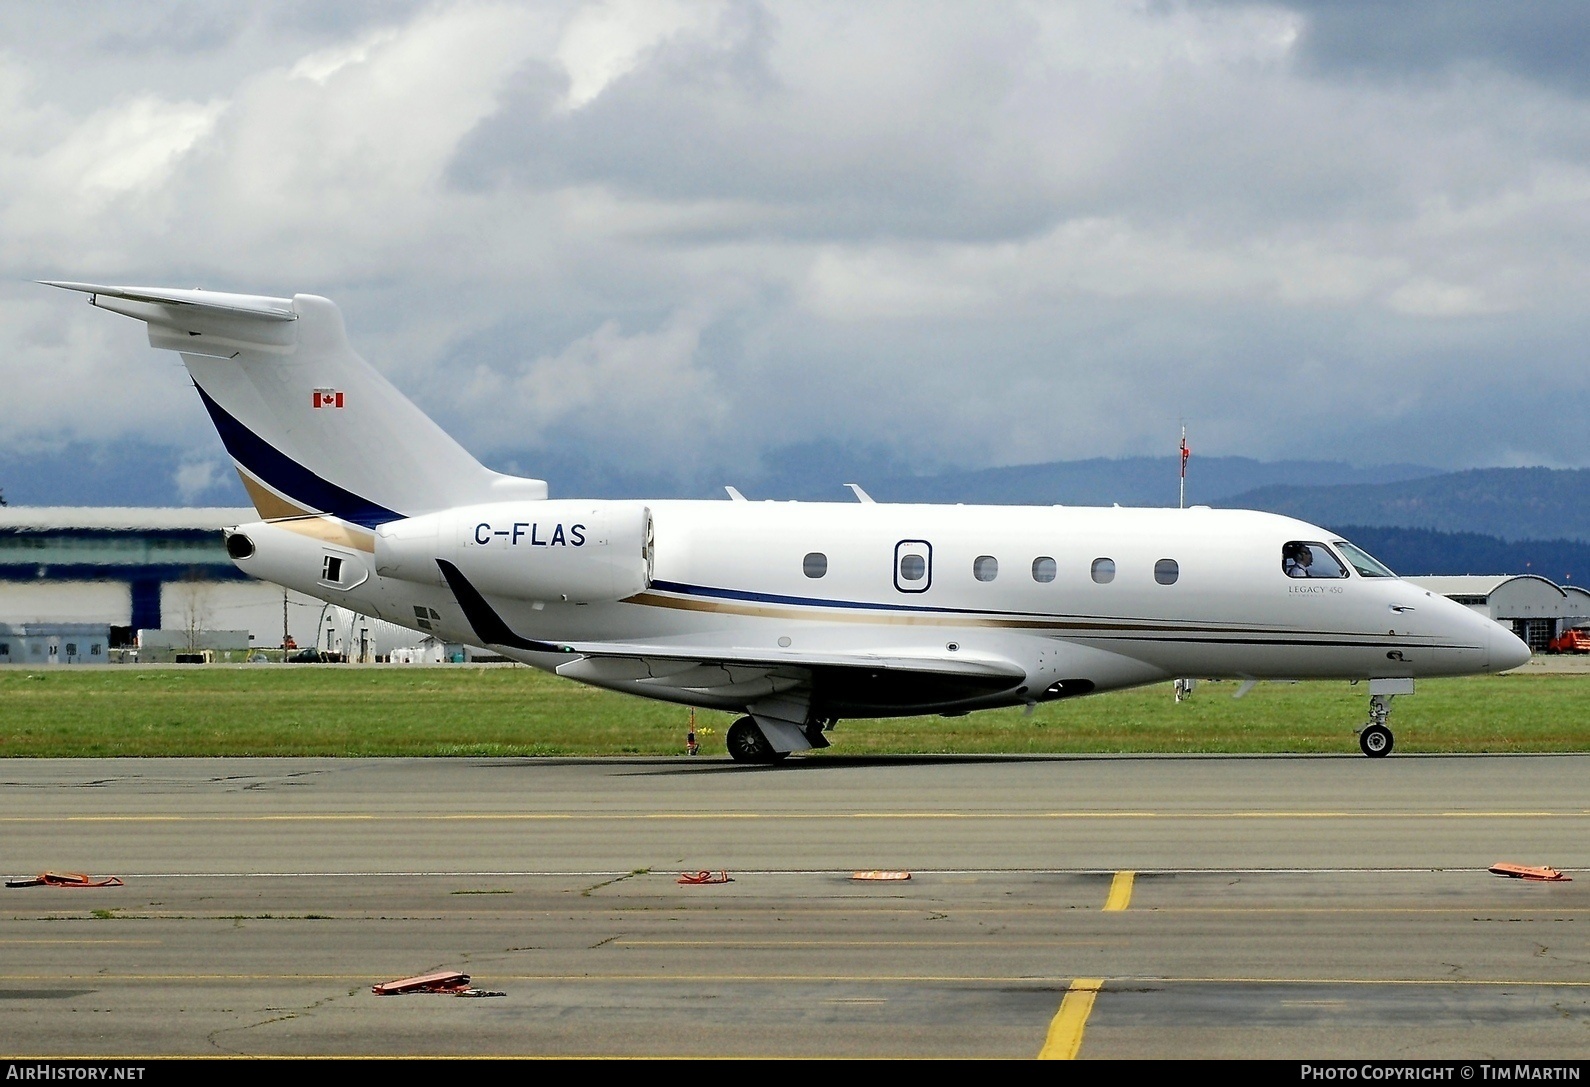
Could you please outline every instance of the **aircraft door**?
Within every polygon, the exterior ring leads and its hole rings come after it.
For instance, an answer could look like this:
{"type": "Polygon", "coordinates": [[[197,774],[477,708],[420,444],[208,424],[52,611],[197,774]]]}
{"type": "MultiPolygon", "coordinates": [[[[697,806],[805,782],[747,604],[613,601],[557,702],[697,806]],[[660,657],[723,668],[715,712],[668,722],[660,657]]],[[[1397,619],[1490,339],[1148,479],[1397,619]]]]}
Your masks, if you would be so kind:
{"type": "Polygon", "coordinates": [[[931,572],[932,553],[931,544],[922,540],[903,540],[896,544],[894,563],[894,583],[897,590],[906,593],[923,593],[931,586],[931,572]]]}

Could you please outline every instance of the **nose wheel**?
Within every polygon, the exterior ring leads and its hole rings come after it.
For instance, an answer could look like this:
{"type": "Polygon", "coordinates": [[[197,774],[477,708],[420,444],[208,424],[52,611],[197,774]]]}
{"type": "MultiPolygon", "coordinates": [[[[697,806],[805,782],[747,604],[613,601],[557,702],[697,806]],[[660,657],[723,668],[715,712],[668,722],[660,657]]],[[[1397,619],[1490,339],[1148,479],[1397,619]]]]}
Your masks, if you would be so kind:
{"type": "Polygon", "coordinates": [[[1394,745],[1394,737],[1386,722],[1389,717],[1391,694],[1372,693],[1370,700],[1370,721],[1358,731],[1360,749],[1365,755],[1374,758],[1380,758],[1390,754],[1394,745]]]}
{"type": "Polygon", "coordinates": [[[1362,752],[1367,756],[1376,758],[1388,755],[1393,750],[1394,738],[1389,728],[1379,724],[1370,724],[1359,731],[1359,742],[1362,752]]]}

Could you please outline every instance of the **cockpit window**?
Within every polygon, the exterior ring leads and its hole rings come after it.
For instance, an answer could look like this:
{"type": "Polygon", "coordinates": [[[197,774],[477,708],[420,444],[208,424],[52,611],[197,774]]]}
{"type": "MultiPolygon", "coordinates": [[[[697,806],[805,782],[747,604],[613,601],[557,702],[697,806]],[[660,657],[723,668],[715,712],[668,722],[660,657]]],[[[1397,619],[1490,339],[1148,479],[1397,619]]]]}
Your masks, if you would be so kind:
{"type": "Polygon", "coordinates": [[[1324,543],[1309,541],[1291,541],[1282,546],[1282,570],[1291,578],[1327,579],[1347,578],[1348,571],[1324,543]]]}
{"type": "Polygon", "coordinates": [[[1396,577],[1397,575],[1387,567],[1362,550],[1345,541],[1338,540],[1333,542],[1336,547],[1359,574],[1364,577],[1396,577]]]}

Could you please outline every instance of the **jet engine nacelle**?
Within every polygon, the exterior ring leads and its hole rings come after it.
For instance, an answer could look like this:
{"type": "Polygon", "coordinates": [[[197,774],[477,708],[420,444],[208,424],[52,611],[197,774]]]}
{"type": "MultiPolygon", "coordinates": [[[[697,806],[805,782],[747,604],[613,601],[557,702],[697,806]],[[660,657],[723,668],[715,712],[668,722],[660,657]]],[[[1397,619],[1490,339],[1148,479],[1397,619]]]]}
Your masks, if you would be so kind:
{"type": "Polygon", "coordinates": [[[566,500],[505,502],[462,507],[387,523],[375,531],[375,569],[379,575],[418,583],[443,584],[438,559],[450,561],[480,592],[531,601],[604,602],[620,600],[645,590],[650,585],[652,564],[652,526],[650,510],[641,503],[566,500]]]}

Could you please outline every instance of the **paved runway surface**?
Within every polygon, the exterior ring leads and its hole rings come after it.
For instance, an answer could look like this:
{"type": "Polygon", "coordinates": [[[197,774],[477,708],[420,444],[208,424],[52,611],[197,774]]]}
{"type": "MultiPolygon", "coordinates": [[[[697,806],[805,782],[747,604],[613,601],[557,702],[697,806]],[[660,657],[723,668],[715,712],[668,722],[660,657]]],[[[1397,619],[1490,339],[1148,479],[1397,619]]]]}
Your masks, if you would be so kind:
{"type": "Polygon", "coordinates": [[[123,880],[110,887],[8,887],[0,891],[0,1048],[7,1056],[494,1055],[561,1057],[1180,1058],[1394,1059],[1581,1059],[1590,1043],[1590,756],[1344,757],[813,758],[757,769],[715,760],[10,760],[0,765],[0,854],[8,880],[61,871],[123,880]],[[488,996],[374,995],[372,984],[443,969],[462,971],[488,996]],[[1535,883],[1488,873],[1497,861],[1557,867],[1573,880],[1535,883]],[[698,870],[726,874],[728,883],[679,883],[698,870]],[[863,871],[909,872],[909,880],[855,880],[863,871]]]}

